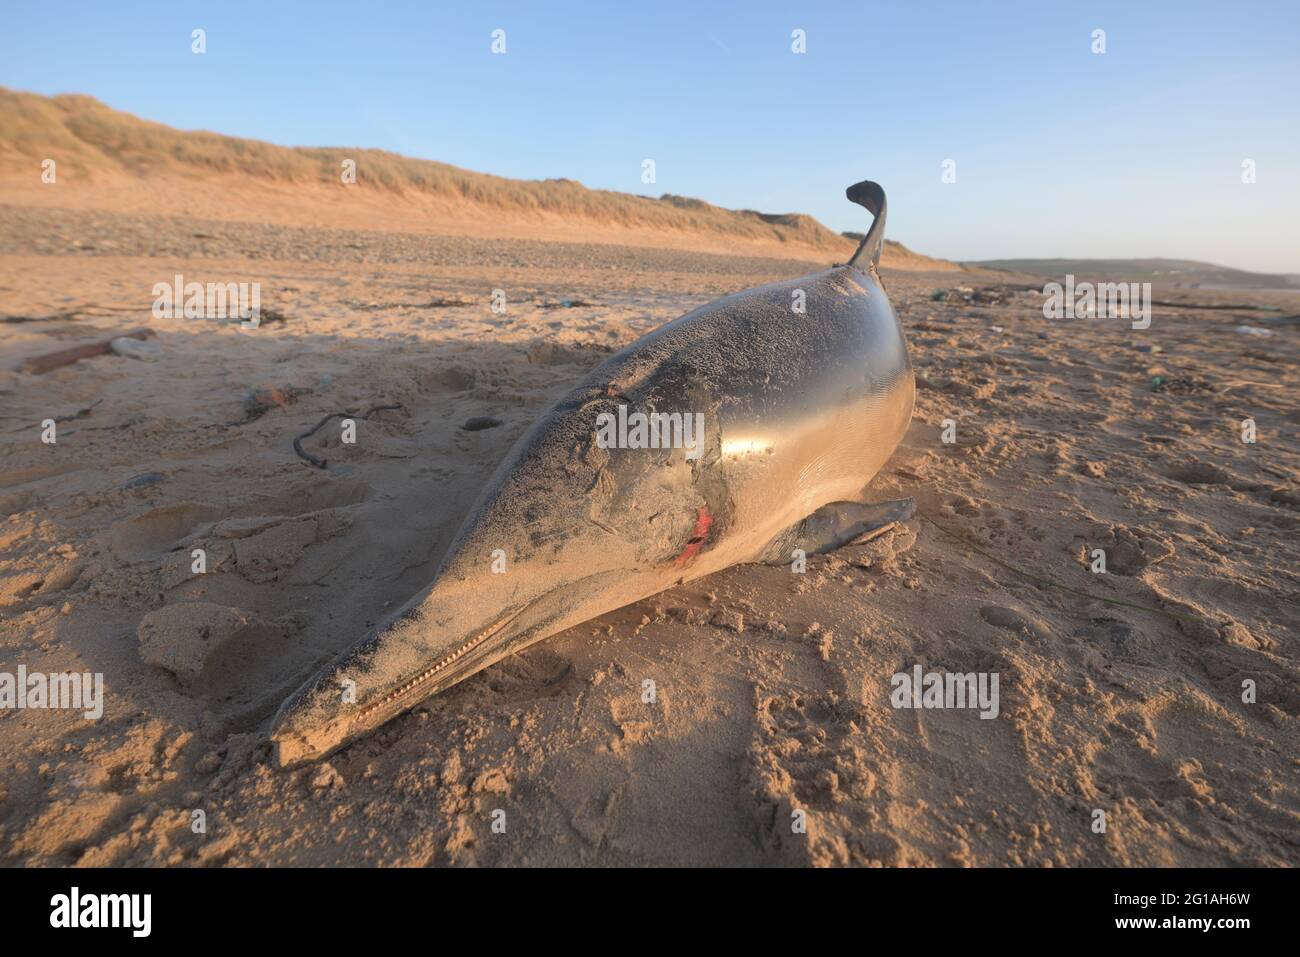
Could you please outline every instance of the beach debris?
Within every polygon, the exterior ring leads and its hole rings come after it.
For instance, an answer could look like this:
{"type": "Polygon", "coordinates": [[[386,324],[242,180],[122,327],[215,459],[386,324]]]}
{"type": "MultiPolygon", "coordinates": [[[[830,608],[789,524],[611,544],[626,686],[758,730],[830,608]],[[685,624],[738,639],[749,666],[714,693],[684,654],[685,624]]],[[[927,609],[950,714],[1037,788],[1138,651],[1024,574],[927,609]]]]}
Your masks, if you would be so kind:
{"type": "Polygon", "coordinates": [[[166,479],[166,474],[159,472],[142,473],[134,477],[129,480],[121,486],[121,490],[127,490],[151,486],[160,483],[166,479]]]}
{"type": "Polygon", "coordinates": [[[139,311],[139,306],[118,306],[89,303],[46,315],[20,314],[10,314],[0,315],[0,323],[12,324],[27,323],[63,322],[75,321],[81,318],[110,315],[114,313],[130,313],[139,311]]]}
{"type": "Polygon", "coordinates": [[[289,385],[282,386],[272,385],[264,385],[249,390],[244,399],[244,407],[247,414],[245,422],[254,420],[274,408],[286,408],[302,395],[309,394],[312,390],[289,385]]]}
{"type": "Polygon", "coordinates": [[[1003,303],[1008,295],[1014,294],[1015,290],[1007,290],[995,288],[985,288],[975,289],[971,287],[960,286],[952,289],[938,289],[933,291],[929,297],[931,301],[940,302],[997,305],[1003,303]]]}
{"type": "Polygon", "coordinates": [[[345,304],[356,311],[383,311],[397,309],[463,308],[478,305],[478,301],[463,297],[450,298],[446,297],[438,297],[424,303],[400,302],[386,302],[374,301],[366,303],[355,300],[349,301],[345,304]]]}
{"type": "Polygon", "coordinates": [[[79,361],[83,359],[111,353],[114,340],[124,338],[143,340],[155,335],[152,329],[138,328],[114,337],[64,349],[27,359],[21,366],[22,371],[34,374],[41,374],[79,361]]]}
{"type": "Polygon", "coordinates": [[[1275,331],[1273,330],[1243,324],[1236,327],[1234,331],[1239,334],[1250,335],[1260,337],[1271,337],[1275,335],[1275,331]]]}
{"type": "MultiPolygon", "coordinates": [[[[300,443],[313,435],[332,419],[337,418],[344,418],[356,416],[356,410],[346,410],[342,412],[331,413],[322,418],[313,428],[295,437],[293,441],[293,447],[296,453],[314,467],[324,470],[327,466],[327,460],[319,458],[305,451],[300,443]]],[[[399,404],[375,405],[360,416],[363,420],[368,419],[373,413],[389,410],[400,410],[404,408],[399,404]]]]}
{"type": "Polygon", "coordinates": [[[1185,377],[1160,375],[1153,375],[1151,382],[1151,391],[1183,395],[1211,393],[1217,391],[1215,385],[1205,380],[1189,376],[1185,377]]]}
{"type": "Polygon", "coordinates": [[[501,426],[503,422],[496,418],[489,416],[475,416],[468,419],[461,425],[461,429],[465,431],[479,431],[493,428],[501,426]]]}
{"type": "Polygon", "coordinates": [[[287,408],[301,395],[306,395],[312,390],[293,385],[280,386],[276,385],[261,385],[247,391],[248,395],[244,399],[244,404],[251,408],[287,408]]]}
{"type": "Polygon", "coordinates": [[[141,360],[151,361],[161,356],[161,346],[156,342],[123,336],[111,340],[110,347],[112,353],[119,356],[141,360]]]}
{"type": "Polygon", "coordinates": [[[586,307],[594,306],[594,303],[578,299],[566,299],[556,302],[547,301],[539,304],[539,308],[544,309],[571,308],[586,307]]]}
{"type": "Polygon", "coordinates": [[[75,321],[79,314],[79,310],[68,310],[48,315],[8,314],[0,316],[0,323],[10,324],[75,321]]]}
{"type": "Polygon", "coordinates": [[[1295,361],[1280,356],[1255,350],[1247,350],[1242,353],[1243,357],[1271,363],[1292,363],[1295,361]]]}
{"type": "MultiPolygon", "coordinates": [[[[90,415],[93,410],[103,402],[102,397],[81,408],[73,412],[57,415],[52,417],[55,423],[60,423],[74,421],[90,415]]],[[[9,433],[20,431],[30,426],[23,426],[22,428],[14,430],[8,430],[9,433]]],[[[64,434],[73,434],[71,433],[61,433],[64,434]]]]}
{"type": "Polygon", "coordinates": [[[257,323],[258,327],[265,326],[274,323],[288,324],[289,319],[283,312],[270,308],[260,308],[257,317],[257,323]]]}
{"type": "Polygon", "coordinates": [[[1260,305],[1245,303],[1201,303],[1172,300],[1152,300],[1151,304],[1160,306],[1191,309],[1206,310],[1244,311],[1267,312],[1273,313],[1282,311],[1280,307],[1268,305],[1260,305]]]}
{"type": "Polygon", "coordinates": [[[78,409],[74,412],[54,417],[55,422],[62,422],[71,421],[82,418],[88,415],[99,405],[103,402],[103,398],[95,400],[88,405],[78,409]]]}

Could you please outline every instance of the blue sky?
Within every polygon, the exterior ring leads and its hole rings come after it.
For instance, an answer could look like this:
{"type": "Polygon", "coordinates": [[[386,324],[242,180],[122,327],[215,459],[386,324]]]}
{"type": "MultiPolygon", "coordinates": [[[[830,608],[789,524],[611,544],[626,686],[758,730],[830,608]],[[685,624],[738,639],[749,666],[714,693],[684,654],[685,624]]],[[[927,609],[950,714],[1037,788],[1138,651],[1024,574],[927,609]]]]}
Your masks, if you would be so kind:
{"type": "Polygon", "coordinates": [[[925,253],[960,259],[1048,256],[1162,256],[1196,258],[1258,270],[1300,271],[1300,2],[952,3],[762,3],[463,3],[199,2],[27,3],[6,0],[0,32],[0,85],[43,93],[82,92],[151,120],[288,144],[377,147],[516,178],[569,177],[598,188],[695,196],[728,207],[811,213],[835,229],[863,229],[867,214],[844,201],[843,189],[857,178],[876,178],[890,194],[889,235],[925,253]],[[207,30],[207,54],[189,52],[194,27],[207,30]],[[491,31],[506,30],[507,54],[491,55],[491,31]],[[640,182],[644,158],[656,160],[657,183],[640,182]],[[1106,30],[1106,54],[1091,53],[1092,30],[1106,30]],[[793,29],[806,30],[807,53],[791,53],[793,29]],[[1257,183],[1240,182],[1244,159],[1256,161],[1257,183]],[[940,181],[945,159],[956,161],[956,183],[940,181]]]}

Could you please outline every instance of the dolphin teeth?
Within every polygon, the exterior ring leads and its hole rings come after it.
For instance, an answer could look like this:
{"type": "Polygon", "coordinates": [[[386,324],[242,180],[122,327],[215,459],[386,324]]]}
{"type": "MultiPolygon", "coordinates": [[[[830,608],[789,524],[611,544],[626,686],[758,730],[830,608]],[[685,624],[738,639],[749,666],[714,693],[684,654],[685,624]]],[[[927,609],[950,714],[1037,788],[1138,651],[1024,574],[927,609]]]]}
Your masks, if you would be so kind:
{"type": "Polygon", "coordinates": [[[436,663],[403,684],[388,694],[363,708],[356,716],[355,721],[361,721],[382,707],[407,694],[421,684],[429,680],[464,654],[494,635],[514,618],[514,613],[501,619],[478,634],[436,663]]]}

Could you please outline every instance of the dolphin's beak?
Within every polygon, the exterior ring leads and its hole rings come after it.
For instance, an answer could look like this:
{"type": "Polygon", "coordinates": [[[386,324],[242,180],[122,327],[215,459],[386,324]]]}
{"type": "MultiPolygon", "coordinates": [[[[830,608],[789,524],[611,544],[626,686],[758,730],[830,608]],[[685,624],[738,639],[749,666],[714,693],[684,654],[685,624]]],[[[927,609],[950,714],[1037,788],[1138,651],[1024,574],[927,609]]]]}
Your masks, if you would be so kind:
{"type": "Polygon", "coordinates": [[[323,758],[435,694],[537,640],[653,593],[662,587],[640,588],[630,568],[593,572],[527,598],[516,594],[507,606],[483,601],[481,584],[437,581],[376,633],[316,675],[284,703],[270,732],[275,763],[283,768],[323,758]]]}
{"type": "Polygon", "coordinates": [[[526,605],[466,634],[464,641],[448,641],[445,653],[431,659],[424,641],[417,651],[406,632],[420,629],[419,615],[401,617],[333,664],[320,672],[285,702],[275,720],[271,734],[275,764],[282,768],[322,759],[359,737],[367,734],[434,693],[453,684],[506,653],[505,648],[518,630],[507,627],[519,617],[526,605]]]}

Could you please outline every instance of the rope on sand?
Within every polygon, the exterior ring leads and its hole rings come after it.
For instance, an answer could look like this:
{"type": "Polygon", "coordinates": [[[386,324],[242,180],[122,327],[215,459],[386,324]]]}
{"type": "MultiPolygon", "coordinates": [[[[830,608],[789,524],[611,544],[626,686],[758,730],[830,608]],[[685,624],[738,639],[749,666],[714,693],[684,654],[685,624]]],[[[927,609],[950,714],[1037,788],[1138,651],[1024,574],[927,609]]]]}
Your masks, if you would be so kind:
{"type": "MultiPolygon", "coordinates": [[[[346,411],[328,414],[317,423],[312,429],[297,436],[293,441],[293,447],[296,453],[314,467],[325,470],[328,461],[305,451],[300,443],[313,435],[334,418],[345,418],[357,415],[355,410],[344,410],[346,411]]],[[[398,410],[404,408],[399,404],[375,405],[359,417],[365,420],[376,412],[388,410],[398,410]]]]}

